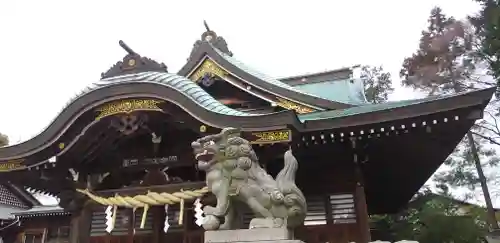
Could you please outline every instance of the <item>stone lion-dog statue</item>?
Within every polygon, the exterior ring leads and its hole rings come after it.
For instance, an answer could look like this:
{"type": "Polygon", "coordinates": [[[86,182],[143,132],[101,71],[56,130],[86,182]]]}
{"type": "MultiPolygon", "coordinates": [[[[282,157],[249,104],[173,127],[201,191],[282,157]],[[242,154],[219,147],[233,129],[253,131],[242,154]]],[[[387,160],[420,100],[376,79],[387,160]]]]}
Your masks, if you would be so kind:
{"type": "Polygon", "coordinates": [[[205,215],[203,226],[206,230],[219,230],[236,229],[237,222],[242,203],[246,204],[256,216],[250,221],[250,228],[279,228],[283,227],[292,228],[303,224],[307,209],[305,197],[295,183],[295,177],[298,166],[298,162],[289,149],[284,154],[284,167],[274,179],[259,165],[257,156],[249,141],[241,137],[240,130],[235,128],[225,128],[220,133],[203,137],[193,142],[192,146],[199,169],[206,172],[206,182],[209,189],[216,197],[216,206],[205,206],[203,210],[205,215]]]}

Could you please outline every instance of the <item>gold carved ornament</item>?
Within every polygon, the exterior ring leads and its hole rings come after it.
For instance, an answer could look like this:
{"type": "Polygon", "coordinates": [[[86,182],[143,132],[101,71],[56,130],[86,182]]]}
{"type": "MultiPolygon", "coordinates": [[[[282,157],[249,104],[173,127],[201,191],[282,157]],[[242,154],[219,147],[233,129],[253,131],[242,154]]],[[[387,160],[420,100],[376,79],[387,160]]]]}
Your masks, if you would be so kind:
{"type": "Polygon", "coordinates": [[[96,120],[100,120],[102,118],[113,115],[125,113],[125,114],[130,113],[136,111],[163,111],[158,105],[164,101],[149,99],[128,99],[126,100],[122,100],[109,103],[105,104],[96,109],[99,114],[96,118],[96,120]]]}
{"type": "Polygon", "coordinates": [[[207,58],[203,62],[190,77],[189,77],[192,81],[197,82],[207,73],[213,76],[217,76],[222,78],[227,77],[225,76],[229,74],[224,70],[217,64],[213,61],[207,58]]]}
{"type": "Polygon", "coordinates": [[[21,163],[23,163],[23,160],[13,160],[11,161],[1,162],[0,165],[0,172],[6,172],[17,169],[22,169],[27,167],[21,163]]]}
{"type": "Polygon", "coordinates": [[[275,143],[283,142],[287,142],[291,141],[292,133],[291,135],[291,130],[279,130],[281,131],[276,131],[256,132],[252,133],[252,136],[256,138],[257,139],[252,139],[251,143],[254,144],[275,143]]]}
{"type": "Polygon", "coordinates": [[[284,108],[289,110],[293,110],[300,114],[308,113],[316,111],[314,109],[301,105],[298,104],[291,101],[286,100],[282,98],[277,97],[278,102],[276,102],[276,106],[277,105],[284,108]]]}

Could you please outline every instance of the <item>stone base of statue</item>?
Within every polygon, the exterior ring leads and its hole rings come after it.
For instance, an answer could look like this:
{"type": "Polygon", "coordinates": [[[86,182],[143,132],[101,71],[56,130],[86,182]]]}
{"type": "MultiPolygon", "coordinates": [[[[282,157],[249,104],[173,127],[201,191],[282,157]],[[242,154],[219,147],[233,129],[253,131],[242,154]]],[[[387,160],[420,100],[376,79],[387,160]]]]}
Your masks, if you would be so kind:
{"type": "Polygon", "coordinates": [[[293,239],[293,233],[291,230],[284,228],[256,228],[252,229],[224,230],[210,231],[206,231],[204,239],[205,243],[303,243],[302,241],[293,239]]]}

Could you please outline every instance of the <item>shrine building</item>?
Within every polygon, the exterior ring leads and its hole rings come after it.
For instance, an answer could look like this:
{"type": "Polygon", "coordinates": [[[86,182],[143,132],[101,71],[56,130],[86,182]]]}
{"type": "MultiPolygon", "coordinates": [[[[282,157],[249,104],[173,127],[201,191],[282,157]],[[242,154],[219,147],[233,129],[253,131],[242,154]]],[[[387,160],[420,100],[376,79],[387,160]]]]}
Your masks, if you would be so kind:
{"type": "MultiPolygon", "coordinates": [[[[335,243],[357,242],[365,243],[370,241],[369,215],[398,212],[447,158],[477,119],[482,119],[484,109],[496,90],[484,89],[452,95],[374,104],[367,102],[358,66],[277,79],[253,69],[238,59],[237,50],[233,53],[224,39],[206,26],[206,30],[195,43],[184,66],[177,72],[169,72],[166,65],[141,55],[123,42],[119,42],[126,55],[97,80],[68,102],[50,124],[36,136],[22,143],[0,148],[0,188],[9,188],[9,193],[26,190],[41,192],[59,198],[59,206],[41,206],[27,196],[21,198],[10,219],[3,219],[4,225],[14,223],[0,232],[3,238],[22,243],[51,242],[87,243],[162,242],[203,243],[203,229],[195,223],[195,199],[168,207],[150,205],[149,211],[141,208],[118,208],[112,230],[107,230],[106,206],[90,198],[86,193],[105,198],[116,195],[132,197],[152,192],[173,193],[185,190],[199,190],[205,186],[205,174],[197,169],[191,142],[203,136],[216,133],[226,127],[241,128],[242,136],[251,142],[263,168],[274,177],[283,166],[283,153],[290,148],[298,161],[297,184],[306,196],[308,212],[304,225],[295,230],[296,237],[308,243],[324,242],[335,243]]],[[[204,205],[213,203],[209,191],[196,201],[204,205]]]]}

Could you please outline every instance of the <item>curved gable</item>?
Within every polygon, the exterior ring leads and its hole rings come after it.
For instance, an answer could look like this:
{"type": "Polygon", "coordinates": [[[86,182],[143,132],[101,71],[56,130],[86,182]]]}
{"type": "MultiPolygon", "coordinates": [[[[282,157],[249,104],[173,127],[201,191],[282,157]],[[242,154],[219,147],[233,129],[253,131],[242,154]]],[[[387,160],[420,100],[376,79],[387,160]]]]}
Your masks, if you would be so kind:
{"type": "Polygon", "coordinates": [[[179,75],[188,77],[192,76],[207,57],[218,65],[228,73],[246,82],[249,86],[257,88],[276,96],[276,98],[294,103],[311,108],[316,111],[321,110],[342,109],[352,107],[353,105],[330,100],[314,95],[307,93],[252,69],[247,66],[233,57],[219,50],[208,42],[204,41],[198,43],[189,60],[178,72],[179,75]]]}
{"type": "MultiPolygon", "coordinates": [[[[283,125],[287,123],[300,124],[294,112],[279,112],[271,114],[254,114],[243,112],[227,107],[216,100],[189,79],[178,75],[161,72],[141,72],[143,73],[130,74],[103,79],[89,86],[69,102],[54,120],[40,134],[25,142],[7,147],[0,148],[0,161],[20,159],[45,149],[50,149],[57,151],[58,140],[81,115],[90,112],[95,112],[99,106],[116,100],[138,98],[149,98],[167,101],[175,104],[201,122],[210,126],[221,128],[231,126],[245,128],[249,130],[283,125]]],[[[93,115],[96,120],[97,114],[93,115]]]]}

